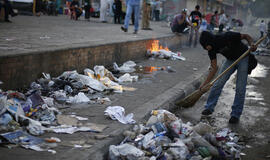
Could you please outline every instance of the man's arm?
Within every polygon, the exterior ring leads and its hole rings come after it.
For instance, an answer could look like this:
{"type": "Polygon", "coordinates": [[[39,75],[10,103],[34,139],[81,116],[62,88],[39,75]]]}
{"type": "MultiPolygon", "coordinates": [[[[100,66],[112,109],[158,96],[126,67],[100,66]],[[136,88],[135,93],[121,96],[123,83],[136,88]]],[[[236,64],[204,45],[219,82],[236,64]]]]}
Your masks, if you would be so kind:
{"type": "Polygon", "coordinates": [[[211,81],[215,75],[218,69],[217,64],[217,59],[213,59],[212,61],[211,59],[211,66],[210,66],[208,75],[206,79],[199,88],[204,92],[208,91],[209,90],[211,86],[209,86],[207,87],[206,85],[211,82],[211,81]],[[205,87],[207,88],[204,88],[205,87]]]}
{"type": "Polygon", "coordinates": [[[253,40],[251,36],[247,34],[241,34],[241,40],[245,39],[248,43],[252,52],[256,51],[257,47],[257,46],[254,45],[253,40]]]}

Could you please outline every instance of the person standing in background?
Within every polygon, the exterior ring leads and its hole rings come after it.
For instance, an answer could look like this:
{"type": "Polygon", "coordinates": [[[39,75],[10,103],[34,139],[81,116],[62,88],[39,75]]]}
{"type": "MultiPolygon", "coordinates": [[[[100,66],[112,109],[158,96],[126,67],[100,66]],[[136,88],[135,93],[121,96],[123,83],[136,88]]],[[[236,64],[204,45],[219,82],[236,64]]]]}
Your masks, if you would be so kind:
{"type": "Polygon", "coordinates": [[[121,24],[121,20],[122,10],[122,4],[121,0],[114,0],[113,7],[114,17],[114,21],[115,25],[116,23],[121,24]]]}
{"type": "Polygon", "coordinates": [[[260,27],[259,25],[260,30],[260,34],[261,34],[260,38],[261,38],[265,35],[263,34],[266,33],[266,25],[264,21],[265,20],[261,20],[260,27]]]}
{"type": "Polygon", "coordinates": [[[150,0],[143,0],[143,10],[142,25],[142,30],[152,30],[150,27],[150,19],[151,5],[150,0]]]}
{"type": "Polygon", "coordinates": [[[213,32],[214,28],[219,26],[218,23],[218,11],[216,11],[215,10],[214,15],[211,16],[209,27],[210,32],[213,32]]]}
{"type": "Polygon", "coordinates": [[[85,18],[88,22],[90,19],[90,12],[91,4],[90,0],[85,0],[85,6],[84,4],[85,14],[85,18]]]}
{"type": "Polygon", "coordinates": [[[219,33],[222,33],[223,32],[223,28],[224,28],[228,20],[226,15],[223,9],[222,9],[220,14],[219,23],[219,33]]]}
{"type": "Polygon", "coordinates": [[[195,34],[194,47],[196,47],[198,39],[199,34],[198,34],[201,22],[202,22],[202,15],[199,10],[200,10],[200,6],[198,5],[196,5],[195,8],[195,10],[190,13],[189,20],[191,17],[191,24],[194,26],[192,27],[191,28],[189,39],[189,47],[191,47],[193,39],[193,34],[195,34]]]}
{"type": "Polygon", "coordinates": [[[155,21],[159,21],[160,20],[159,16],[160,18],[160,1],[158,0],[156,0],[152,3],[154,3],[153,6],[154,13],[155,21]]]}
{"type": "Polygon", "coordinates": [[[108,22],[106,20],[106,12],[108,8],[109,3],[108,0],[100,0],[100,22],[104,23],[108,22]]]}

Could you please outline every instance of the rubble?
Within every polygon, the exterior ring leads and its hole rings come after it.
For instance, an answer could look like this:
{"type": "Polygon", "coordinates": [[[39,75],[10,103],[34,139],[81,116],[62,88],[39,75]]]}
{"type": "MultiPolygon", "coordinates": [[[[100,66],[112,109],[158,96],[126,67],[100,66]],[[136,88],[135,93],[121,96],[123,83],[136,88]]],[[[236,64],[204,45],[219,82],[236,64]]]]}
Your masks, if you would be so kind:
{"type": "Polygon", "coordinates": [[[119,145],[111,145],[109,148],[109,159],[112,160],[128,159],[126,160],[139,159],[162,159],[199,160],[222,159],[239,159],[246,154],[241,152],[241,150],[246,147],[241,143],[238,142],[240,138],[237,134],[226,128],[219,130],[215,130],[208,124],[201,122],[195,125],[189,123],[185,123],[180,119],[170,112],[165,110],[153,110],[150,117],[145,125],[136,123],[131,131],[126,131],[122,134],[126,137],[119,145]]]}

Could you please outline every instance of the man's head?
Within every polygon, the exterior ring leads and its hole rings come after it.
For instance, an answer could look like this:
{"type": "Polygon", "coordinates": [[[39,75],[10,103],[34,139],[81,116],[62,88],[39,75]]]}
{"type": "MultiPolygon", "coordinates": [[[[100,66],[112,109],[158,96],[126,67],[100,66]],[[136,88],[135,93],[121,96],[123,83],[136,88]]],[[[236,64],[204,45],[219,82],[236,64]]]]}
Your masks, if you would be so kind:
{"type": "Polygon", "coordinates": [[[204,49],[209,50],[207,51],[211,51],[213,49],[214,45],[214,36],[211,32],[205,31],[204,30],[201,34],[200,39],[200,43],[204,49]]]}
{"type": "Polygon", "coordinates": [[[199,11],[200,10],[200,6],[198,5],[196,5],[195,8],[195,10],[199,11]]]}
{"type": "Polygon", "coordinates": [[[263,21],[265,20],[261,20],[261,23],[265,22],[263,21]]]}
{"type": "Polygon", "coordinates": [[[214,14],[217,15],[218,13],[218,11],[215,11],[214,14]]]}
{"type": "Polygon", "coordinates": [[[187,9],[183,9],[182,12],[183,15],[186,15],[187,13],[187,9]]]}
{"type": "Polygon", "coordinates": [[[224,12],[224,9],[221,9],[221,13],[219,14],[224,14],[225,10],[224,12]]]}

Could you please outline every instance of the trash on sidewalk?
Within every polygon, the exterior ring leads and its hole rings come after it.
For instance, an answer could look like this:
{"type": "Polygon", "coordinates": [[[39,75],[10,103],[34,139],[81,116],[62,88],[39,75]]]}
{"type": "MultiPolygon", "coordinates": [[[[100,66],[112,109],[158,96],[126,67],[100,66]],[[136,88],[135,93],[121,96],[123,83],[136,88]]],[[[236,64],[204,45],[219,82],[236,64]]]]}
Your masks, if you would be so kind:
{"type": "Polygon", "coordinates": [[[133,124],[137,122],[133,119],[133,113],[131,113],[125,116],[125,109],[123,107],[119,106],[110,106],[108,107],[107,107],[105,111],[104,110],[106,116],[108,116],[113,120],[117,120],[121,123],[126,124],[133,124]]]}
{"type": "Polygon", "coordinates": [[[129,82],[133,82],[138,81],[138,76],[132,76],[128,73],[125,74],[118,78],[118,82],[120,83],[129,82]]]}
{"type": "Polygon", "coordinates": [[[151,57],[157,57],[163,59],[180,60],[185,61],[186,59],[187,58],[183,57],[181,52],[179,52],[175,53],[169,50],[168,47],[164,47],[161,45],[159,45],[159,40],[154,40],[150,49],[147,50],[147,52],[146,56],[151,57]]]}
{"type": "Polygon", "coordinates": [[[69,100],[68,98],[67,103],[77,104],[78,103],[85,103],[90,102],[90,100],[84,93],[80,92],[79,91],[78,95],[77,95],[73,97],[69,97],[69,100]]]}
{"type": "Polygon", "coordinates": [[[121,66],[119,67],[115,61],[113,64],[113,66],[115,71],[119,71],[121,73],[131,73],[135,71],[135,68],[134,68],[136,65],[136,63],[132,61],[128,61],[126,62],[121,66]]]}
{"type": "MultiPolygon", "coordinates": [[[[1,141],[0,143],[4,143],[6,144],[8,143],[17,144],[24,148],[29,149],[31,149],[37,151],[51,151],[47,150],[51,148],[51,145],[46,144],[44,139],[43,139],[29,135],[28,133],[19,130],[17,131],[5,133],[0,135],[1,141]]],[[[57,138],[53,138],[58,140],[60,140],[57,138]]],[[[53,143],[52,141],[51,143],[53,143]]]]}
{"type": "Polygon", "coordinates": [[[215,132],[212,127],[205,123],[201,122],[195,125],[191,124],[190,122],[186,123],[167,110],[153,110],[145,126],[144,124],[136,124],[131,131],[126,131],[122,134],[126,137],[119,145],[111,145],[109,148],[109,159],[111,160],[124,158],[127,159],[179,159],[204,160],[213,158],[216,159],[236,159],[246,155],[240,151],[245,147],[242,142],[238,144],[239,137],[233,132],[226,128],[215,132]]]}

